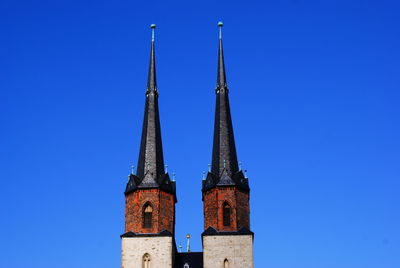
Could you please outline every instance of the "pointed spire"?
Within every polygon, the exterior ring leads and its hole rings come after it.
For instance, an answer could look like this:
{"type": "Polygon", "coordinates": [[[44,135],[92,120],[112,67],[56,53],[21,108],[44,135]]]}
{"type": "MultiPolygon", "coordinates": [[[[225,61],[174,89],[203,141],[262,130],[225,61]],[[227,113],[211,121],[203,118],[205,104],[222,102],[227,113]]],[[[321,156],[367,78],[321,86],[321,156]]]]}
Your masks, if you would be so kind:
{"type": "Polygon", "coordinates": [[[141,186],[158,184],[160,176],[164,175],[164,165],[162,145],[160,121],[158,103],[158,98],[156,82],[154,36],[155,24],[151,24],[152,35],[149,70],[146,94],[145,109],[143,126],[140,150],[137,169],[137,175],[141,180],[141,186]]]}
{"type": "Polygon", "coordinates": [[[148,74],[147,93],[150,91],[157,91],[156,77],[155,60],[155,55],[154,38],[156,25],[155,24],[151,24],[152,36],[151,46],[150,59],[149,70],[148,74]]]}
{"type": "Polygon", "coordinates": [[[218,58],[218,62],[217,81],[217,90],[223,90],[225,89],[227,85],[226,82],[226,78],[224,60],[223,50],[222,37],[222,30],[223,24],[222,22],[218,22],[219,32],[219,43],[218,58]]]}
{"type": "Polygon", "coordinates": [[[214,138],[211,173],[221,177],[223,170],[226,170],[228,176],[231,177],[238,171],[238,164],[235,145],[229,102],[225,71],[222,42],[222,30],[223,22],[218,22],[219,32],[219,41],[218,64],[216,100],[216,108],[214,132],[214,138]]]}
{"type": "Polygon", "coordinates": [[[164,164],[160,120],[158,101],[158,93],[156,83],[155,52],[154,37],[155,23],[150,26],[152,31],[150,59],[148,78],[147,84],[143,123],[141,141],[136,175],[131,173],[126,187],[125,194],[126,195],[140,188],[158,188],[162,190],[173,194],[175,198],[175,202],[177,202],[176,195],[176,186],[175,182],[170,180],[169,175],[164,171],[168,166],[164,164]]]}

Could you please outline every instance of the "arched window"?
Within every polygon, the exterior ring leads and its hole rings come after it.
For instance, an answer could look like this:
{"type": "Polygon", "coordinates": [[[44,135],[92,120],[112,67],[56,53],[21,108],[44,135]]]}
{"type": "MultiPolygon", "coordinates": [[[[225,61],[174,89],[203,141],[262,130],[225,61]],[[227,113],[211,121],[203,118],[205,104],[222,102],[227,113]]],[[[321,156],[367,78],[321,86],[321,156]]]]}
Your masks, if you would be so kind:
{"type": "Polygon", "coordinates": [[[142,267],[145,268],[150,268],[151,266],[151,259],[149,254],[147,252],[145,255],[144,253],[143,259],[143,263],[142,267]]]}
{"type": "Polygon", "coordinates": [[[143,210],[143,227],[146,228],[151,228],[152,226],[152,214],[153,210],[150,204],[148,203],[146,203],[143,210]]]}
{"type": "Polygon", "coordinates": [[[189,268],[189,264],[187,263],[185,263],[183,267],[184,268],[189,268]]]}
{"type": "Polygon", "coordinates": [[[230,226],[231,224],[231,208],[228,203],[225,202],[223,206],[223,225],[226,226],[230,226]]]}
{"type": "Polygon", "coordinates": [[[222,267],[226,268],[229,268],[229,263],[227,259],[225,259],[224,262],[224,266],[222,267]]]}

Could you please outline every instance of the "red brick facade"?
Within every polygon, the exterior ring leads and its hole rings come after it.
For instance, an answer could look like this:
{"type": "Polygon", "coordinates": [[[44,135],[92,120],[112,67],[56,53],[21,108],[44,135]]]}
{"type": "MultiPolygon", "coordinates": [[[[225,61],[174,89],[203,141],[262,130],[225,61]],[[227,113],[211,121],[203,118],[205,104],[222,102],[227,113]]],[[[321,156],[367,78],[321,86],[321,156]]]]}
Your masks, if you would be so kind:
{"type": "Polygon", "coordinates": [[[243,227],[250,229],[250,223],[249,216],[250,212],[249,203],[249,193],[241,190],[233,186],[228,186],[226,187],[219,187],[211,189],[203,193],[204,219],[204,228],[205,230],[211,226],[218,231],[236,231],[243,227]],[[224,226],[223,221],[223,208],[225,204],[228,204],[230,208],[230,226],[224,226]]]}
{"type": "Polygon", "coordinates": [[[125,214],[125,232],[131,231],[137,233],[158,233],[164,230],[167,230],[174,234],[175,218],[175,202],[174,195],[170,193],[167,193],[159,189],[140,189],[126,195],[125,214]],[[152,211],[152,223],[151,228],[144,228],[144,208],[146,204],[150,204],[152,211]]]}

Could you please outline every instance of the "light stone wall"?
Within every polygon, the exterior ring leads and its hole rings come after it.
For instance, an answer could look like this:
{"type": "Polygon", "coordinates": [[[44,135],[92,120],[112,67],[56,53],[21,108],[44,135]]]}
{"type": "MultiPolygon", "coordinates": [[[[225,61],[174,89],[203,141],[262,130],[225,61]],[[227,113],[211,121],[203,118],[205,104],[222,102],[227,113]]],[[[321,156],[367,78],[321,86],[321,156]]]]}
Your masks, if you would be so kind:
{"type": "Polygon", "coordinates": [[[150,268],[172,268],[173,250],[173,242],[172,237],[122,237],[122,268],[143,268],[142,263],[143,257],[146,253],[150,255],[151,259],[151,263],[150,268]]]}
{"type": "Polygon", "coordinates": [[[203,254],[204,268],[224,268],[224,261],[226,258],[229,262],[229,268],[253,268],[253,240],[252,235],[218,235],[214,236],[203,236],[203,254]]]}

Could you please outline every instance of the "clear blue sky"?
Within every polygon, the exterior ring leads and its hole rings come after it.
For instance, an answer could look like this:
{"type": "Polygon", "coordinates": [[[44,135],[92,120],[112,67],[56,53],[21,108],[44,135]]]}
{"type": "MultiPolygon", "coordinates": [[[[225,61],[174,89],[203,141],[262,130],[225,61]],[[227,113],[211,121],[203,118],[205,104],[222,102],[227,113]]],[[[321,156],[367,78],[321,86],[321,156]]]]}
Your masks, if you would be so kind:
{"type": "Polygon", "coordinates": [[[255,266],[277,268],[400,268],[400,107],[400,4],[396,1],[353,0],[335,1],[285,0],[279,1],[68,1],[19,1],[3,0],[0,4],[0,175],[0,268],[39,267],[120,267],[120,237],[124,224],[124,189],[131,164],[137,161],[143,115],[150,43],[150,23],[157,23],[156,42],[157,74],[165,161],[176,175],[179,202],[177,206],[177,241],[183,243],[186,232],[192,235],[192,250],[201,250],[200,234],[203,230],[201,191],[201,177],[211,159],[218,37],[216,22],[223,20],[225,58],[238,157],[248,171],[251,187],[251,227],[255,234],[255,266]]]}

